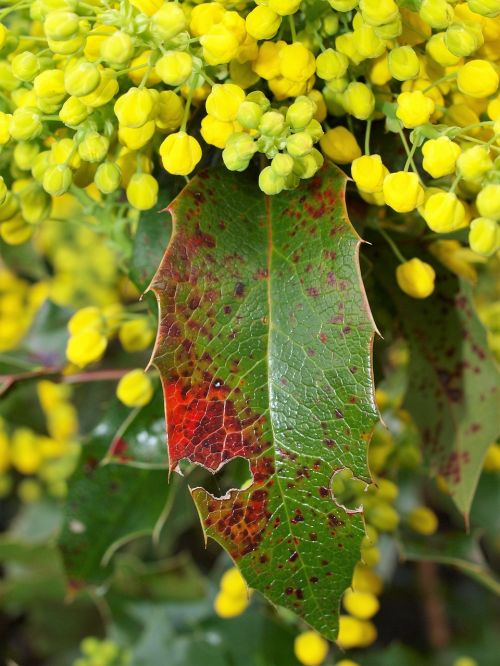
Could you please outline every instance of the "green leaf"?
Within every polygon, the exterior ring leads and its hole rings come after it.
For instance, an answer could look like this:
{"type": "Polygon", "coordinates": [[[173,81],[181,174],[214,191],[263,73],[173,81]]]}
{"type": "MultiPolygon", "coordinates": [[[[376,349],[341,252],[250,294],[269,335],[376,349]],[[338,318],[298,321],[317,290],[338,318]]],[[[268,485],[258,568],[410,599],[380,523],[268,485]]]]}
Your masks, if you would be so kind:
{"type": "Polygon", "coordinates": [[[455,534],[438,534],[431,537],[406,539],[400,543],[401,554],[405,559],[417,561],[430,561],[452,566],[469,576],[494,593],[500,596],[500,581],[490,569],[486,563],[476,540],[473,536],[459,533],[455,534]]]}
{"type": "Polygon", "coordinates": [[[340,596],[349,584],[364,531],[362,514],[337,505],[330,489],[333,475],[348,467],[358,479],[369,480],[365,451],[377,416],[373,398],[371,351],[374,328],[360,278],[357,253],[360,240],[347,218],[344,201],[346,176],[334,166],[328,166],[315,178],[298,189],[268,199],[248,177],[221,171],[205,171],[191,181],[171,206],[175,228],[168,248],[152,284],[160,304],[160,326],[154,359],[162,377],[166,397],[170,467],[175,470],[184,458],[215,472],[234,457],[248,459],[254,482],[218,498],[198,487],[192,491],[206,534],[219,542],[237,563],[250,585],[264,593],[272,602],[288,607],[329,638],[336,639],[340,596]]]}
{"type": "Polygon", "coordinates": [[[166,503],[169,490],[165,471],[159,470],[138,469],[116,464],[100,464],[104,447],[94,444],[84,446],[79,467],[71,480],[65,507],[64,523],[59,540],[68,576],[73,586],[77,587],[84,583],[98,583],[110,575],[109,563],[116,550],[136,537],[152,533],[166,503]]]}
{"type": "Polygon", "coordinates": [[[398,288],[394,273],[396,265],[394,258],[388,253],[379,251],[374,260],[382,262],[387,268],[377,273],[394,302],[410,346],[409,382],[405,402],[420,432],[423,450],[432,475],[440,474],[445,478],[454,502],[467,519],[487,448],[497,437],[499,430],[498,407],[498,373],[487,345],[485,331],[475,312],[471,286],[441,266],[407,239],[403,249],[407,257],[419,256],[428,263],[433,264],[436,272],[436,290],[428,299],[416,300],[406,295],[398,288]]]}

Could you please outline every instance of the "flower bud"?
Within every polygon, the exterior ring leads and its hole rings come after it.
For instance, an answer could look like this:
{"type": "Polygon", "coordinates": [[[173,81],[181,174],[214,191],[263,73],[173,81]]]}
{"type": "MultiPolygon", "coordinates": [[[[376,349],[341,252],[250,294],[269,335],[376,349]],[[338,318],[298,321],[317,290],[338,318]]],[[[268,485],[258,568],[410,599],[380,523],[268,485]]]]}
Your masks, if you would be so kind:
{"type": "Polygon", "coordinates": [[[476,206],[481,216],[500,221],[500,184],[487,184],[478,194],[476,200],[476,206]]]}
{"type": "Polygon", "coordinates": [[[414,507],[407,518],[409,527],[414,531],[425,536],[429,536],[435,533],[438,527],[438,519],[435,513],[429,508],[424,506],[414,507]]]}
{"type": "Polygon", "coordinates": [[[388,172],[386,168],[383,164],[380,155],[366,155],[353,160],[351,168],[351,175],[357,186],[361,190],[370,194],[377,193],[382,191],[384,179],[388,172]]]}
{"type": "Polygon", "coordinates": [[[271,166],[277,176],[285,177],[289,176],[292,172],[294,164],[294,160],[290,155],[283,153],[279,153],[272,159],[271,166]]]}
{"type": "Polygon", "coordinates": [[[282,113],[275,111],[269,111],[263,114],[258,129],[262,135],[270,137],[276,137],[281,135],[285,128],[285,120],[282,113]]]}
{"type": "Polygon", "coordinates": [[[187,20],[181,5],[175,2],[164,2],[161,6],[151,17],[151,27],[153,34],[167,41],[171,39],[187,28],[187,20]]]}
{"type": "Polygon", "coordinates": [[[0,206],[2,206],[6,200],[8,191],[7,187],[4,180],[2,176],[0,176],[0,206]]]}
{"type": "Polygon", "coordinates": [[[374,58],[378,57],[384,53],[386,49],[385,40],[382,40],[378,35],[375,28],[365,23],[360,23],[362,24],[354,29],[354,37],[357,49],[360,55],[364,58],[374,58]]]}
{"type": "Polygon", "coordinates": [[[34,160],[38,154],[40,149],[36,143],[22,142],[18,142],[15,146],[13,154],[14,162],[19,169],[26,171],[30,171],[34,160]]]}
{"type": "Polygon", "coordinates": [[[81,100],[76,97],[69,97],[64,103],[59,112],[59,118],[64,124],[70,127],[76,127],[87,119],[89,112],[88,108],[81,100]]]}
{"type": "Polygon", "coordinates": [[[427,41],[425,49],[428,55],[437,63],[443,67],[454,66],[460,62],[460,57],[456,56],[450,52],[445,43],[445,33],[441,32],[433,35],[427,41]]]}
{"type": "Polygon", "coordinates": [[[288,107],[286,115],[286,122],[295,130],[302,130],[310,123],[313,118],[316,108],[316,106],[312,100],[304,96],[300,96],[288,107]]]}
{"type": "Polygon", "coordinates": [[[44,174],[42,183],[45,191],[53,196],[59,196],[65,193],[69,188],[72,182],[72,174],[71,170],[68,166],[60,165],[53,165],[48,167],[44,174]]]}
{"type": "Polygon", "coordinates": [[[12,61],[12,72],[17,79],[26,82],[31,82],[36,77],[40,70],[40,61],[36,55],[28,51],[23,51],[15,56],[12,61]]]}
{"type": "Polygon", "coordinates": [[[310,178],[320,169],[324,162],[324,159],[322,155],[317,149],[313,148],[309,154],[303,157],[294,159],[293,174],[301,179],[306,179],[310,178]]]}
{"type": "Polygon", "coordinates": [[[483,45],[484,39],[480,25],[471,23],[453,23],[447,28],[444,39],[446,46],[450,52],[459,57],[466,57],[472,54],[483,45]]]}
{"type": "Polygon", "coordinates": [[[244,129],[257,129],[261,119],[263,112],[262,108],[255,102],[245,100],[247,101],[242,102],[238,110],[236,119],[244,129]]]}
{"type": "Polygon", "coordinates": [[[471,249],[478,254],[485,256],[490,256],[500,249],[500,225],[494,220],[484,217],[480,217],[473,220],[470,225],[470,229],[468,239],[471,249]]]}
{"type": "Polygon", "coordinates": [[[363,120],[370,118],[373,113],[375,105],[375,98],[372,91],[366,84],[359,82],[354,82],[349,84],[343,95],[343,100],[347,111],[356,118],[363,120]]]}
{"type": "Polygon", "coordinates": [[[51,205],[51,200],[47,193],[41,189],[37,188],[27,188],[26,191],[19,193],[19,197],[22,215],[25,221],[31,224],[38,224],[49,216],[51,205]]]}
{"type": "Polygon", "coordinates": [[[144,350],[150,345],[154,338],[154,331],[146,318],[142,317],[140,318],[127,321],[120,326],[118,336],[121,344],[125,351],[130,352],[135,352],[144,350]]]}
{"type": "Polygon", "coordinates": [[[272,195],[280,193],[285,188],[285,178],[277,175],[271,166],[267,166],[260,172],[259,179],[259,187],[265,194],[272,195]]]}
{"type": "Polygon", "coordinates": [[[349,61],[345,54],[330,48],[329,48],[317,56],[316,61],[316,72],[319,77],[325,80],[329,80],[335,78],[343,77],[347,70],[348,69],[349,61]]]}
{"type": "Polygon", "coordinates": [[[36,138],[42,131],[43,127],[38,110],[30,107],[22,107],[15,110],[12,116],[9,126],[9,132],[13,139],[17,141],[28,141],[36,138]]]}
{"type": "Polygon", "coordinates": [[[281,24],[281,16],[280,16],[270,8],[263,5],[259,5],[252,10],[246,17],[246,29],[248,34],[256,40],[271,39],[275,36],[281,24]]]}
{"type": "Polygon", "coordinates": [[[154,177],[148,174],[134,174],[130,180],[126,190],[127,200],[133,207],[139,210],[149,210],[157,203],[158,195],[158,183],[154,177]]]}
{"type": "Polygon", "coordinates": [[[125,94],[118,98],[114,106],[114,110],[120,124],[126,127],[136,128],[142,126],[150,119],[153,114],[154,106],[154,98],[149,89],[141,88],[143,89],[132,87],[125,94]]]}
{"type": "Polygon", "coordinates": [[[433,178],[437,178],[454,173],[456,162],[461,153],[460,147],[446,136],[443,136],[436,139],[432,139],[425,142],[422,147],[423,161],[422,166],[433,178]]]}
{"type": "Polygon", "coordinates": [[[453,7],[445,0],[422,0],[418,13],[421,19],[430,26],[435,29],[440,30],[447,28],[453,20],[454,14],[453,7]]]}
{"type": "Polygon", "coordinates": [[[240,106],[245,99],[245,92],[238,85],[227,83],[229,84],[216,84],[212,87],[212,91],[208,96],[206,102],[206,109],[208,113],[217,119],[225,122],[235,120],[240,106]]]}
{"type": "Polygon", "coordinates": [[[413,48],[409,46],[402,46],[391,50],[388,55],[388,67],[392,77],[400,81],[404,81],[412,79],[418,76],[420,68],[420,63],[417,55],[413,48]]]}
{"type": "Polygon", "coordinates": [[[399,171],[386,176],[383,185],[383,192],[386,203],[388,205],[396,211],[401,213],[410,212],[422,204],[424,200],[424,191],[419,182],[418,175],[412,172],[399,171]]]}
{"type": "Polygon", "coordinates": [[[286,148],[288,153],[293,157],[300,158],[310,153],[313,147],[313,141],[311,136],[305,132],[298,132],[289,136],[286,141],[286,148]]]}
{"type": "Polygon", "coordinates": [[[40,98],[63,98],[66,93],[64,82],[64,75],[63,71],[55,69],[50,69],[42,72],[36,76],[33,82],[33,88],[36,96],[40,98]]]}
{"type": "Polygon", "coordinates": [[[66,349],[66,356],[70,362],[79,367],[82,368],[100,359],[106,350],[107,344],[107,338],[101,333],[93,328],[88,328],[74,335],[71,335],[68,341],[66,349]]]}
{"type": "Polygon", "coordinates": [[[67,93],[72,96],[77,97],[82,97],[91,93],[97,88],[100,82],[100,73],[96,65],[90,62],[84,60],[80,60],[66,68],[64,74],[64,85],[67,93]]]}
{"type": "Polygon", "coordinates": [[[426,200],[422,211],[422,215],[430,229],[437,233],[449,233],[466,226],[466,217],[464,205],[453,192],[439,192],[432,195],[426,200]]]}
{"type": "Polygon", "coordinates": [[[468,62],[459,69],[457,79],[457,84],[460,91],[465,94],[477,98],[484,98],[493,94],[497,91],[499,83],[499,76],[492,64],[485,60],[476,59],[468,62]]]}
{"type": "Polygon", "coordinates": [[[402,24],[402,20],[399,14],[396,19],[393,21],[383,25],[374,27],[374,32],[380,39],[385,40],[391,40],[395,39],[401,35],[403,29],[402,24]]]}
{"type": "Polygon", "coordinates": [[[325,155],[338,164],[347,164],[351,162],[362,155],[361,150],[353,134],[342,125],[327,131],[320,140],[320,145],[322,150],[325,155]]]}
{"type": "Polygon", "coordinates": [[[192,172],[200,160],[202,155],[202,151],[196,139],[185,132],[181,131],[170,135],[164,140],[159,149],[160,154],[164,168],[170,173],[174,175],[187,175],[192,172]]]}
{"type": "Polygon", "coordinates": [[[191,74],[193,67],[192,58],[190,54],[186,52],[173,51],[169,51],[156,62],[155,69],[162,81],[168,85],[175,86],[182,85],[191,74]]]}
{"type": "Polygon", "coordinates": [[[462,177],[466,180],[471,181],[480,181],[489,170],[493,168],[493,163],[489,155],[489,151],[485,147],[478,145],[463,151],[457,160],[457,168],[462,177]]]}
{"type": "Polygon", "coordinates": [[[497,17],[500,13],[500,8],[498,0],[467,0],[467,4],[470,10],[473,12],[489,18],[493,18],[497,17]]]}
{"type": "Polygon", "coordinates": [[[284,46],[279,52],[279,62],[281,75],[290,81],[299,82],[307,81],[310,77],[314,75],[316,67],[316,62],[314,57],[310,50],[306,48],[301,42],[296,42],[292,44],[284,46]]]}
{"type": "Polygon", "coordinates": [[[121,31],[116,31],[103,41],[100,48],[100,56],[106,61],[111,64],[123,64],[127,62],[132,58],[134,51],[134,47],[132,39],[130,35],[120,30],[121,31]]]}
{"type": "Polygon", "coordinates": [[[409,128],[413,128],[428,122],[430,117],[435,109],[435,103],[431,98],[425,95],[420,90],[416,90],[411,92],[406,91],[399,94],[397,100],[397,106],[396,115],[402,122],[405,127],[409,128]]]}
{"type": "Polygon", "coordinates": [[[52,52],[53,54],[60,55],[69,55],[76,54],[84,46],[85,40],[85,34],[79,34],[68,40],[61,40],[57,41],[48,39],[47,43],[48,47],[52,52]]]}
{"type": "Polygon", "coordinates": [[[120,379],[116,390],[116,394],[119,400],[128,407],[140,407],[146,405],[151,401],[154,392],[151,380],[143,370],[137,369],[129,372],[120,379]]]}
{"type": "Polygon", "coordinates": [[[257,147],[253,139],[246,133],[235,133],[229,137],[222,155],[224,163],[229,170],[236,171],[242,171],[246,169],[250,160],[256,151],[257,147]]]}
{"type": "Polygon", "coordinates": [[[394,0],[360,0],[359,5],[363,20],[370,25],[377,26],[381,26],[389,23],[395,20],[399,14],[399,9],[394,0]]]}
{"type": "Polygon", "coordinates": [[[100,164],[94,176],[94,181],[99,191],[104,194],[110,194],[117,190],[120,185],[121,177],[121,173],[119,168],[115,163],[105,162],[100,164]]]}
{"type": "Polygon", "coordinates": [[[49,40],[62,41],[70,39],[78,33],[79,29],[79,16],[73,12],[65,11],[53,11],[48,14],[45,19],[43,25],[45,34],[49,40]]]}
{"type": "Polygon", "coordinates": [[[421,299],[426,298],[434,292],[435,271],[430,265],[417,258],[412,259],[399,265],[396,270],[396,276],[397,282],[401,290],[411,297],[421,299]]]}
{"type": "Polygon", "coordinates": [[[33,235],[33,226],[28,223],[20,215],[9,219],[0,224],[0,237],[7,245],[19,245],[26,242],[33,235]]]}
{"type": "Polygon", "coordinates": [[[81,158],[86,161],[92,163],[97,163],[102,161],[105,157],[109,148],[109,141],[106,137],[101,135],[94,131],[92,131],[87,133],[83,139],[79,144],[78,148],[78,152],[81,158]]]}

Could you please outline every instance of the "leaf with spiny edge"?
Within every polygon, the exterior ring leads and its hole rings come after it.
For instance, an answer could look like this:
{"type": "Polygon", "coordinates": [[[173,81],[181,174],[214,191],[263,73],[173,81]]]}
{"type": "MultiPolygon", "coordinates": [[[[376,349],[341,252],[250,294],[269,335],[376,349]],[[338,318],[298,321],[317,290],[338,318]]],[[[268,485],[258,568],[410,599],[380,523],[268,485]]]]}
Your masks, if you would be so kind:
{"type": "Polygon", "coordinates": [[[347,510],[336,502],[330,489],[334,473],[349,467],[354,476],[369,483],[366,450],[377,415],[373,393],[371,350],[375,330],[361,281],[358,262],[359,238],[348,220],[345,205],[345,175],[331,164],[298,189],[267,198],[249,177],[218,170],[200,172],[170,205],[174,233],[151,286],[159,301],[160,319],[153,360],[160,372],[165,393],[170,469],[177,469],[183,458],[215,472],[233,457],[248,459],[254,481],[217,499],[202,488],[191,490],[206,534],[220,543],[238,565],[250,586],[262,592],[272,602],[289,608],[329,639],[336,639],[340,597],[350,584],[354,565],[359,559],[364,526],[361,512],[347,510]]]}

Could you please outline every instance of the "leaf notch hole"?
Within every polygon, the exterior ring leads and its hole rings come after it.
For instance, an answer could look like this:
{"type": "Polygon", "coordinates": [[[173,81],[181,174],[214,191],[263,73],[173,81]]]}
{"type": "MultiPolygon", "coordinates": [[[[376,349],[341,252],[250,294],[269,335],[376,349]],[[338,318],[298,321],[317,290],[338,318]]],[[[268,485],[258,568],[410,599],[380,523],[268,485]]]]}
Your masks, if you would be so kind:
{"type": "Polygon", "coordinates": [[[362,496],[367,490],[369,484],[355,476],[352,470],[347,467],[343,467],[336,470],[333,474],[330,481],[330,493],[334,502],[348,514],[361,513],[363,510],[362,496]]]}

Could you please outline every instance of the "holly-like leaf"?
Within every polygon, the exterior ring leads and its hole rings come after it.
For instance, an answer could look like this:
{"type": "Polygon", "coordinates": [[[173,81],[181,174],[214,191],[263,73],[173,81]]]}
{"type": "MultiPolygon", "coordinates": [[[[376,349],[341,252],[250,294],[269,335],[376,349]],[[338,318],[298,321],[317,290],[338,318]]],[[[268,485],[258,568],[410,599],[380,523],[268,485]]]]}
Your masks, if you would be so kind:
{"type": "Polygon", "coordinates": [[[440,474],[445,478],[455,504],[467,519],[487,448],[496,438],[499,432],[498,405],[498,373],[487,345],[485,331],[475,312],[470,285],[434,262],[430,255],[423,254],[418,247],[405,244],[404,249],[408,257],[417,255],[427,262],[433,264],[436,271],[436,290],[429,298],[419,301],[406,296],[397,286],[394,275],[395,260],[387,253],[378,254],[374,261],[384,262],[387,270],[378,273],[395,304],[410,346],[409,382],[405,403],[420,431],[423,450],[432,475],[440,474]]]}
{"type": "Polygon", "coordinates": [[[340,597],[350,582],[364,532],[362,514],[337,505],[331,490],[332,476],[348,467],[358,479],[369,480],[365,450],[377,416],[373,396],[371,353],[374,327],[361,282],[357,254],[360,240],[348,220],[344,204],[345,175],[331,165],[298,190],[267,198],[250,179],[221,170],[203,172],[191,181],[170,207],[174,222],[172,238],[152,284],[160,305],[159,331],[153,359],[161,374],[166,400],[167,426],[171,470],[184,458],[215,472],[234,457],[247,458],[254,481],[217,499],[202,488],[191,490],[207,535],[218,541],[229,553],[251,585],[275,603],[291,608],[331,640],[336,638],[340,597]]]}

